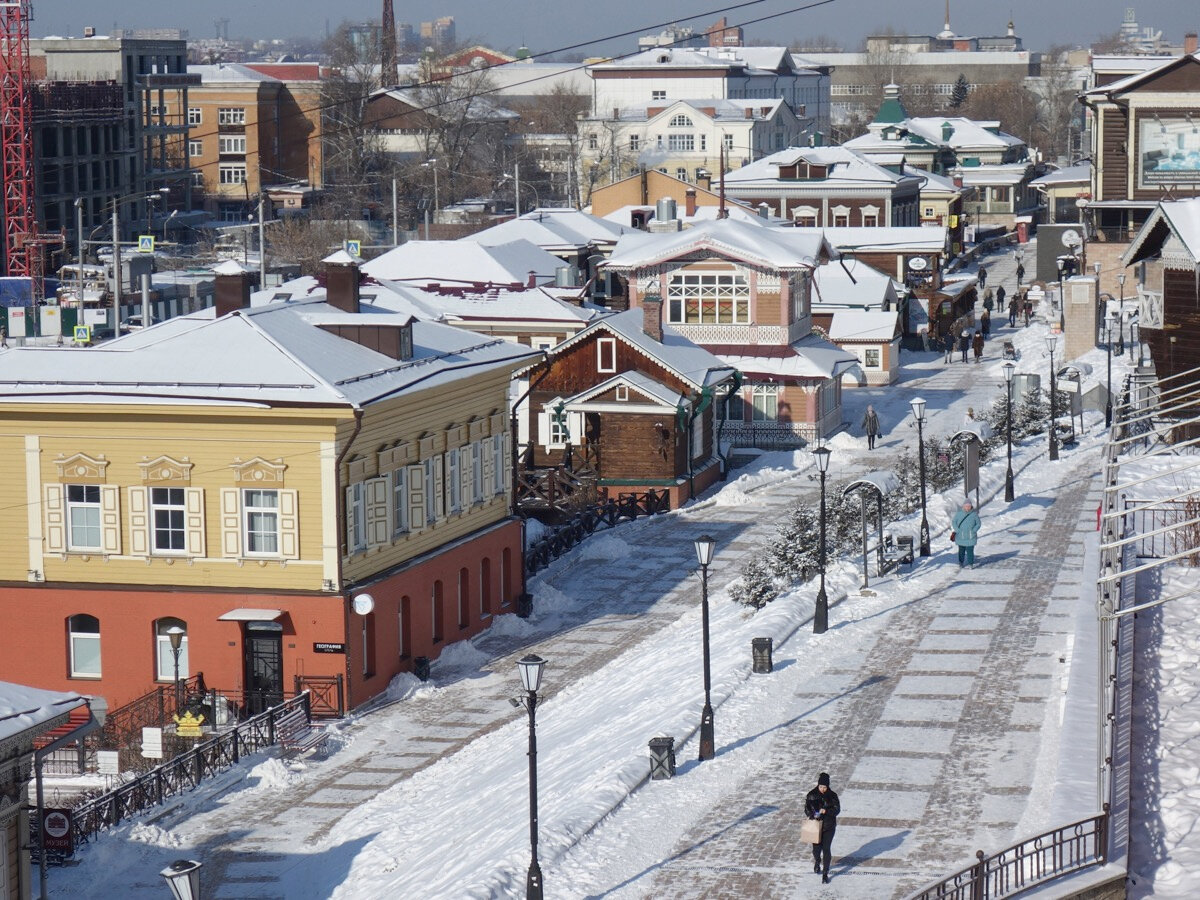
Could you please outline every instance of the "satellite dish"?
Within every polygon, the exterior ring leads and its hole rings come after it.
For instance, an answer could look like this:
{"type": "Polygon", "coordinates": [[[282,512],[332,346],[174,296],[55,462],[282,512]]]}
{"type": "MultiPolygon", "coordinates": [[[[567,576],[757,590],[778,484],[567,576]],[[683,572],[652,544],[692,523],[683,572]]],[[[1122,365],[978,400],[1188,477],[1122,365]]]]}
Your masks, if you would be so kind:
{"type": "Polygon", "coordinates": [[[374,599],[370,594],[364,593],[356,596],[352,601],[354,612],[361,616],[365,616],[371,613],[374,608],[374,599]]]}
{"type": "Polygon", "coordinates": [[[1061,242],[1065,247],[1072,248],[1081,246],[1083,242],[1080,233],[1074,229],[1066,229],[1061,236],[1061,242]]]}

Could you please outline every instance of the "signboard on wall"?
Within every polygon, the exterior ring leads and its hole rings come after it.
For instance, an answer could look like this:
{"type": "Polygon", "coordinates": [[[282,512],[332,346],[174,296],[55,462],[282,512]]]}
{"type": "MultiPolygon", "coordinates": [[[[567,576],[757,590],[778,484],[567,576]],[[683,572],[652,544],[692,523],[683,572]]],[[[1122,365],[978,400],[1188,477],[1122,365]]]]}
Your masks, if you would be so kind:
{"type": "Polygon", "coordinates": [[[1142,118],[1139,123],[1139,154],[1138,158],[1139,182],[1140,187],[1200,183],[1200,131],[1193,122],[1187,119],[1164,119],[1156,115],[1148,119],[1142,118]]]}
{"type": "Polygon", "coordinates": [[[67,809],[48,808],[43,810],[42,829],[42,840],[44,848],[65,851],[69,855],[73,848],[71,810],[67,809]]]}

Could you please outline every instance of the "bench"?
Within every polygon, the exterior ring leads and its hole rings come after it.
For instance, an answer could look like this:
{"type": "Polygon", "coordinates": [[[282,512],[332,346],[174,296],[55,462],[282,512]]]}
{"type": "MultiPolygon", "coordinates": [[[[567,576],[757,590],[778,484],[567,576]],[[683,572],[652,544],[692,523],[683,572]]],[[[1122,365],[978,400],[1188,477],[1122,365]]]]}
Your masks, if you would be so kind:
{"type": "Polygon", "coordinates": [[[305,710],[301,707],[297,707],[276,720],[275,725],[276,737],[285,756],[300,754],[323,746],[329,737],[328,732],[322,727],[313,726],[309,721],[305,710]]]}
{"type": "Polygon", "coordinates": [[[904,535],[894,536],[889,534],[885,536],[879,567],[879,575],[886,574],[898,568],[902,565],[911,566],[914,560],[914,538],[910,535],[904,535]]]}

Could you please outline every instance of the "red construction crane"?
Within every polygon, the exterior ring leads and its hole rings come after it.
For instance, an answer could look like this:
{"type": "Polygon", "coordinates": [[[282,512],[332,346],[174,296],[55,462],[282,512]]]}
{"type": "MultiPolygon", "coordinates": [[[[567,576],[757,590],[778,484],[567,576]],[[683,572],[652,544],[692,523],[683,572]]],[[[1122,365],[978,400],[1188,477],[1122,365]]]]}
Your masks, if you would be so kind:
{"type": "Polygon", "coordinates": [[[35,215],[35,195],[30,62],[29,57],[29,24],[32,10],[30,0],[15,0],[15,2],[0,2],[0,177],[3,183],[6,274],[10,276],[41,276],[42,260],[35,215]]]}

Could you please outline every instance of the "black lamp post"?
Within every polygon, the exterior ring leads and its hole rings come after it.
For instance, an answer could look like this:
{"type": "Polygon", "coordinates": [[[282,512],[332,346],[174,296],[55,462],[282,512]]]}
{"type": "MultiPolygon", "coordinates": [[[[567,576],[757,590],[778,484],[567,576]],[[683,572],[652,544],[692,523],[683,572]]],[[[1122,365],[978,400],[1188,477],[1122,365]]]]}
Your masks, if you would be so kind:
{"type": "Polygon", "coordinates": [[[699,754],[699,761],[709,760],[715,757],[714,717],[711,701],[710,656],[707,572],[715,551],[715,540],[706,534],[695,540],[694,545],[701,571],[702,589],[702,616],[703,668],[705,700],[701,720],[699,754]]]}
{"type": "Polygon", "coordinates": [[[930,540],[927,516],[926,489],[926,470],[923,449],[923,433],[924,413],[926,402],[923,398],[914,398],[909,402],[914,416],[918,431],[920,494],[921,506],[920,542],[919,556],[926,557],[930,555],[930,540]]]}
{"type": "Polygon", "coordinates": [[[175,703],[177,712],[181,705],[181,694],[180,667],[179,663],[182,646],[182,639],[186,632],[176,625],[168,629],[167,632],[173,657],[174,669],[175,703]]]}
{"type": "Polygon", "coordinates": [[[1113,330],[1115,322],[1108,320],[1106,324],[1107,372],[1107,391],[1105,413],[1106,428],[1110,428],[1112,423],[1113,410],[1112,397],[1112,356],[1113,330]]]}
{"type": "Polygon", "coordinates": [[[1124,327],[1123,304],[1124,302],[1123,289],[1126,277],[1125,272],[1120,272],[1116,277],[1119,287],[1118,335],[1118,342],[1117,355],[1124,355],[1125,350],[1124,327]]]}
{"type": "Polygon", "coordinates": [[[821,446],[812,451],[820,474],[820,503],[819,528],[820,534],[819,557],[820,582],[815,605],[813,629],[814,634],[824,634],[828,627],[828,601],[825,584],[826,568],[826,478],[831,452],[828,448],[821,446]]]}
{"type": "Polygon", "coordinates": [[[1049,437],[1049,460],[1059,460],[1059,453],[1056,430],[1056,375],[1054,361],[1054,354],[1056,347],[1057,338],[1052,335],[1046,337],[1046,344],[1050,359],[1050,408],[1049,437]]]}
{"type": "Polygon", "coordinates": [[[1014,362],[1008,361],[1002,365],[1006,386],[1006,433],[1007,455],[1007,467],[1005,481],[1005,502],[1013,502],[1015,498],[1014,483],[1014,475],[1012,465],[1012,385],[1015,368],[1014,362]]]}
{"type": "MultiPolygon", "coordinates": [[[[523,702],[528,712],[529,720],[529,739],[528,746],[529,768],[531,861],[527,877],[527,900],[543,900],[543,881],[537,853],[538,833],[537,776],[537,758],[535,713],[537,702],[537,695],[546,661],[535,654],[528,654],[517,662],[522,683],[527,695],[523,702]]],[[[522,700],[513,700],[516,705],[522,705],[522,700]]]]}

